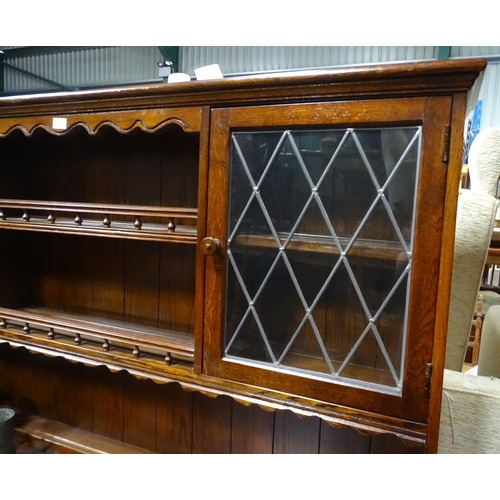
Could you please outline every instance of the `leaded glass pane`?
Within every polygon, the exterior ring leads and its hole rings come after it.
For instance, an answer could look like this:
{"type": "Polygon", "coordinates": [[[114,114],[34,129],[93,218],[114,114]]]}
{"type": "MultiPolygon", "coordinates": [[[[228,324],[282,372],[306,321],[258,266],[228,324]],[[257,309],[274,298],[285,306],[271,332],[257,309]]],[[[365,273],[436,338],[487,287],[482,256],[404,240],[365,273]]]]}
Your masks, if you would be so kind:
{"type": "Polygon", "coordinates": [[[409,279],[411,271],[414,209],[421,134],[420,127],[392,128],[234,132],[231,138],[230,194],[227,250],[228,254],[226,326],[225,331],[225,356],[271,365],[275,368],[332,379],[338,378],[400,390],[403,370],[409,279]]]}

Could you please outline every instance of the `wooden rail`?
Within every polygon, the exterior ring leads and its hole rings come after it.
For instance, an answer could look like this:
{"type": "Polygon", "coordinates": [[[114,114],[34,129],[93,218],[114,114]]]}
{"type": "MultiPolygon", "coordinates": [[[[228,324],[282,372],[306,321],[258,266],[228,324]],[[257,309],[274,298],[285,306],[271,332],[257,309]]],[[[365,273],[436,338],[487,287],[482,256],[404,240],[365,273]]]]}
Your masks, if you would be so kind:
{"type": "Polygon", "coordinates": [[[102,236],[135,239],[143,239],[153,241],[172,241],[182,243],[196,243],[196,226],[176,225],[176,220],[197,220],[197,209],[192,208],[145,206],[42,201],[36,200],[24,200],[0,199],[0,228],[45,232],[74,233],[91,236],[102,236]],[[22,216],[15,217],[5,213],[5,209],[13,209],[22,211],[22,216]],[[89,218],[85,219],[84,214],[100,214],[103,219],[89,218]],[[165,218],[165,223],[145,222],[143,218],[156,220],[165,218]],[[130,217],[131,221],[113,220],[113,216],[124,217],[130,217]],[[72,213],[74,217],[60,216],[60,214],[72,213]],[[41,215],[37,212],[46,212],[46,216],[41,215]]]}
{"type": "Polygon", "coordinates": [[[29,338],[34,341],[57,344],[56,337],[70,337],[76,347],[90,343],[100,346],[103,354],[119,349],[128,349],[134,357],[138,358],[145,354],[162,354],[167,365],[171,364],[173,359],[178,359],[192,362],[194,355],[194,340],[192,335],[185,333],[127,324],[127,323],[92,317],[87,318],[83,316],[42,308],[29,308],[19,310],[0,308],[0,337],[9,332],[29,338]]]}

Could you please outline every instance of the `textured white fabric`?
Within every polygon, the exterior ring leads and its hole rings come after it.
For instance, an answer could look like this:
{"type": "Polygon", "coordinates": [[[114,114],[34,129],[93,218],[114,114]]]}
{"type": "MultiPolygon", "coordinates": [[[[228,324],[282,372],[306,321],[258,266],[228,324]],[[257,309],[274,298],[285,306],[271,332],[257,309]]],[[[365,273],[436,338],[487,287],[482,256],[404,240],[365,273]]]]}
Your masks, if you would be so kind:
{"type": "MultiPolygon", "coordinates": [[[[478,374],[483,375],[492,376],[498,378],[500,377],[500,305],[490,306],[483,323],[479,356],[478,363],[478,374]]],[[[500,427],[498,433],[500,434],[500,427]]]]}
{"type": "Polygon", "coordinates": [[[500,453],[500,379],[482,376],[468,375],[448,370],[444,371],[443,396],[441,410],[441,422],[438,449],[438,453],[500,453]]]}
{"type": "Polygon", "coordinates": [[[453,269],[450,297],[450,306],[445,364],[446,368],[460,372],[463,364],[481,278],[494,225],[497,200],[491,195],[466,190],[461,192],[458,202],[453,269]]]}
{"type": "Polygon", "coordinates": [[[498,177],[499,179],[500,153],[500,128],[496,127],[490,127],[482,130],[475,138],[470,149],[469,156],[469,171],[471,183],[471,190],[490,194],[496,196],[498,177]]]}

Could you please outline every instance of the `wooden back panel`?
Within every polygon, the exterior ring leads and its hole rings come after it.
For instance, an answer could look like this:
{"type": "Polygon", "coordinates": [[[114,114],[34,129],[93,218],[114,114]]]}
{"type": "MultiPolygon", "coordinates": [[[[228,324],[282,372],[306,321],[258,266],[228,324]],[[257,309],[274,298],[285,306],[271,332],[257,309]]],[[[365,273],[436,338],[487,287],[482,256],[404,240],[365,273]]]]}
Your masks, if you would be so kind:
{"type": "Polygon", "coordinates": [[[368,436],[351,429],[334,427],[315,417],[301,418],[289,411],[268,412],[255,405],[245,406],[225,396],[213,398],[194,392],[187,392],[175,383],[158,385],[151,381],[136,379],[126,372],[112,373],[105,367],[90,368],[61,359],[51,359],[2,344],[0,348],[0,404],[64,423],[158,453],[240,453],[423,453],[422,447],[409,447],[392,435],[368,436]]]}

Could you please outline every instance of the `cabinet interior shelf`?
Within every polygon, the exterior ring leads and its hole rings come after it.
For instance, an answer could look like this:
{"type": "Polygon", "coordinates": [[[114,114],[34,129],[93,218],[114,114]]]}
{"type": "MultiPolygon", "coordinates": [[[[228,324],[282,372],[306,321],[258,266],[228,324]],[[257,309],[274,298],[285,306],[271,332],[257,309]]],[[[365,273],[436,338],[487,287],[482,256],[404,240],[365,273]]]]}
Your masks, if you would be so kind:
{"type": "MultiPolygon", "coordinates": [[[[399,257],[403,250],[401,243],[397,241],[378,240],[362,238],[357,238],[350,249],[348,255],[377,259],[395,260],[399,257]]],[[[321,235],[295,234],[286,247],[286,251],[295,251],[309,253],[330,254],[339,255],[339,251],[331,236],[321,235]]],[[[243,235],[236,236],[233,242],[233,247],[246,247],[251,252],[252,247],[259,253],[265,248],[273,248],[277,250],[276,240],[271,235],[243,235]]],[[[350,238],[342,237],[338,237],[340,244],[344,250],[350,242],[350,238]]],[[[288,238],[288,233],[277,233],[282,243],[288,238]]]]}
{"type": "Polygon", "coordinates": [[[116,350],[128,350],[136,359],[145,356],[156,357],[162,357],[167,365],[172,364],[173,360],[192,362],[194,355],[194,341],[192,335],[185,333],[148,327],[94,317],[90,317],[44,308],[30,308],[16,309],[0,308],[0,338],[10,333],[22,339],[47,346],[62,338],[67,344],[69,340],[75,349],[80,346],[97,347],[104,353],[111,353],[116,350]]]}
{"type": "Polygon", "coordinates": [[[197,209],[192,208],[99,204],[29,200],[0,199],[0,228],[46,232],[75,233],[89,235],[143,239],[154,241],[172,241],[188,243],[196,243],[196,225],[185,225],[186,221],[197,221],[197,209]],[[6,212],[17,210],[17,214],[6,212]],[[179,220],[185,224],[178,224],[179,220]]]}

